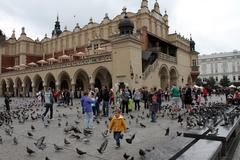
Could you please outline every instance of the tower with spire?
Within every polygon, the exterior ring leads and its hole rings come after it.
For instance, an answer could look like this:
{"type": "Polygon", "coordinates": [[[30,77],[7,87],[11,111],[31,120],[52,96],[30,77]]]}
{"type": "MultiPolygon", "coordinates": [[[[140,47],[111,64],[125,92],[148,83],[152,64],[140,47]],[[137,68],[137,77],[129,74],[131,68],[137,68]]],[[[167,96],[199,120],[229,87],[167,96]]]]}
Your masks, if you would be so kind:
{"type": "Polygon", "coordinates": [[[62,33],[61,29],[58,15],[57,16],[57,21],[55,22],[55,26],[53,31],[52,32],[52,36],[58,36],[62,33]]]}
{"type": "Polygon", "coordinates": [[[138,12],[141,13],[147,13],[145,12],[149,13],[148,4],[148,0],[142,0],[141,5],[141,7],[138,12]]]}
{"type": "Polygon", "coordinates": [[[6,37],[3,33],[1,29],[0,32],[0,47],[2,43],[3,45],[3,43],[6,39],[6,37]]]}

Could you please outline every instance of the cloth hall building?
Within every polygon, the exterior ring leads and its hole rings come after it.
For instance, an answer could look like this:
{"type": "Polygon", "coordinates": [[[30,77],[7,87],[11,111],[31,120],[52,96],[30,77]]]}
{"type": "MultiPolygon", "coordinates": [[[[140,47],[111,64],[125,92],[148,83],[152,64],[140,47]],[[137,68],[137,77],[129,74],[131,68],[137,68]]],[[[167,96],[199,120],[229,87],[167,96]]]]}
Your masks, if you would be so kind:
{"type": "Polygon", "coordinates": [[[16,96],[21,96],[34,95],[39,91],[50,87],[61,90],[61,89],[84,90],[95,87],[101,88],[103,86],[112,87],[116,88],[122,85],[127,85],[131,88],[139,88],[144,86],[153,87],[160,87],[164,89],[169,87],[173,84],[180,86],[194,81],[199,74],[198,67],[195,63],[198,57],[198,52],[195,51],[195,44],[191,37],[189,40],[176,33],[170,34],[169,29],[167,11],[162,15],[158,2],[155,3],[152,9],[149,8],[147,0],[142,0],[141,5],[136,13],[128,12],[124,7],[121,13],[111,20],[107,14],[99,24],[90,19],[88,24],[81,28],[77,23],[72,32],[65,27],[62,32],[58,16],[51,37],[46,36],[41,40],[34,40],[27,36],[24,26],[19,38],[15,38],[14,30],[10,38],[6,39],[1,30],[0,35],[1,39],[0,48],[0,95],[9,94],[16,96]]]}

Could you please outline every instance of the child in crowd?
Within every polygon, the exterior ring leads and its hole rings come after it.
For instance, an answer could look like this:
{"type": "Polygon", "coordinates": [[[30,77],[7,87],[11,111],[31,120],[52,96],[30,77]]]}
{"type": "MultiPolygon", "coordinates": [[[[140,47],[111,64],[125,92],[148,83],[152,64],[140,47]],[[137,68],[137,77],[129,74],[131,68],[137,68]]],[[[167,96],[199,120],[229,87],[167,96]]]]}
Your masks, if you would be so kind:
{"type": "Polygon", "coordinates": [[[124,138],[123,137],[123,133],[122,135],[123,130],[125,132],[127,128],[124,118],[120,113],[121,113],[120,109],[118,107],[115,111],[115,113],[110,123],[109,128],[109,130],[110,134],[113,130],[113,136],[116,141],[116,148],[119,148],[120,146],[120,139],[124,138]]]}

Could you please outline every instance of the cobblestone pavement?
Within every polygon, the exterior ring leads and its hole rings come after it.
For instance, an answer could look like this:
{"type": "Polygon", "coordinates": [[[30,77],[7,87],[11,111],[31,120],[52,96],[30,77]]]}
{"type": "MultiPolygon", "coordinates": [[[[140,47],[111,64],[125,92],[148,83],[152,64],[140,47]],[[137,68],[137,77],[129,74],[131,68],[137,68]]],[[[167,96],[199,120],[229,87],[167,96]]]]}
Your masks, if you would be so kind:
{"type": "MultiPolygon", "coordinates": [[[[82,133],[80,140],[73,139],[69,135],[65,134],[63,130],[67,121],[69,125],[76,125],[75,121],[79,121],[78,127],[83,131],[83,115],[79,113],[80,119],[77,117],[78,113],[82,109],[77,107],[80,107],[79,100],[74,100],[74,107],[66,107],[54,105],[54,120],[50,121],[50,125],[46,128],[41,118],[35,121],[31,120],[27,120],[24,124],[20,124],[15,120],[13,124],[14,130],[12,137],[6,135],[4,131],[4,126],[0,127],[0,134],[3,140],[3,144],[0,144],[0,160],[44,160],[46,156],[51,160],[74,160],[78,159],[89,160],[119,160],[124,159],[123,156],[124,153],[134,156],[135,160],[141,159],[138,152],[140,148],[145,149],[151,149],[155,146],[156,153],[163,145],[166,149],[161,149],[162,155],[160,159],[165,159],[192,140],[190,138],[178,137],[176,135],[176,131],[183,132],[187,130],[185,125],[181,126],[177,121],[172,119],[165,115],[164,117],[159,116],[156,123],[151,123],[149,118],[146,118],[148,111],[141,108],[141,111],[133,111],[131,114],[135,117],[139,117],[139,122],[136,124],[136,118],[132,119],[126,115],[125,116],[129,130],[124,134],[124,138],[121,143],[121,148],[116,149],[112,134],[107,137],[109,142],[104,154],[99,154],[97,150],[104,140],[101,133],[106,130],[106,126],[105,121],[108,121],[108,118],[101,118],[100,124],[94,123],[93,135],[87,137],[90,141],[88,144],[84,143],[84,138],[86,138],[82,133]],[[40,136],[46,136],[47,148],[43,151],[36,148],[34,143],[40,136]],[[136,136],[132,144],[126,143],[125,138],[129,137],[136,132],[136,136]],[[55,152],[53,144],[56,144],[64,147],[64,151],[55,152]],[[26,146],[32,148],[36,153],[30,156],[26,152],[26,146]],[[75,150],[76,147],[88,153],[82,156],[78,155],[75,150]],[[67,138],[71,143],[69,146],[64,146],[64,138],[67,138]],[[13,137],[18,138],[18,145],[13,145],[13,137]],[[33,133],[33,138],[29,138],[27,135],[28,130],[33,133]],[[169,136],[165,136],[165,132],[168,127],[170,128],[170,132],[169,136]],[[35,131],[31,131],[30,125],[35,125],[35,131]],[[146,125],[146,128],[142,128],[139,124],[140,122],[146,125]],[[60,128],[58,125],[59,120],[59,115],[61,115],[60,128]],[[62,117],[63,113],[67,115],[67,117],[62,117]]],[[[26,104],[33,99],[23,98],[13,99],[12,108],[26,105],[26,104]]],[[[222,101],[219,97],[211,98],[211,101],[222,101]]],[[[239,152],[240,144],[236,154],[235,159],[239,160],[239,152]]],[[[44,107],[38,106],[39,109],[38,113],[43,113],[44,107]]],[[[3,107],[4,100],[0,98],[0,107],[3,107]]],[[[36,110],[37,106],[33,108],[36,110]]]]}

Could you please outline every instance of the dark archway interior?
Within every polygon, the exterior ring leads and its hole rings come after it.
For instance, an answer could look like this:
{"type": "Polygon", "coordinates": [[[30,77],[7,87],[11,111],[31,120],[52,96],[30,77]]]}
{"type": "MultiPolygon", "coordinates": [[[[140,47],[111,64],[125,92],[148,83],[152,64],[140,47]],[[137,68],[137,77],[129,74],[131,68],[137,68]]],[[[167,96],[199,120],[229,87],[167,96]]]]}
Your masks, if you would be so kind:
{"type": "Polygon", "coordinates": [[[112,88],[112,78],[109,72],[107,71],[109,70],[104,69],[100,69],[97,73],[94,81],[95,83],[95,85],[94,86],[100,89],[104,86],[105,86],[109,89],[110,88],[112,88]]]}
{"type": "Polygon", "coordinates": [[[61,85],[61,90],[67,89],[68,91],[69,88],[67,80],[62,80],[61,85]]]}

